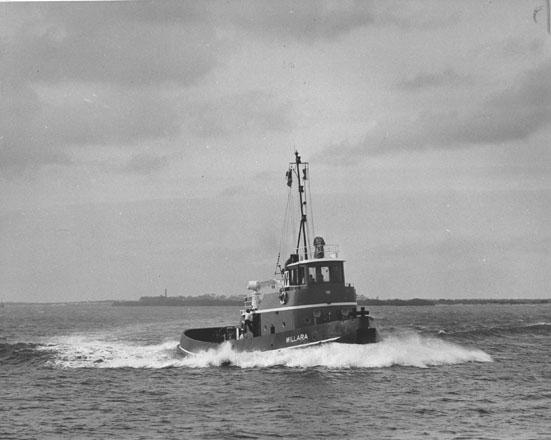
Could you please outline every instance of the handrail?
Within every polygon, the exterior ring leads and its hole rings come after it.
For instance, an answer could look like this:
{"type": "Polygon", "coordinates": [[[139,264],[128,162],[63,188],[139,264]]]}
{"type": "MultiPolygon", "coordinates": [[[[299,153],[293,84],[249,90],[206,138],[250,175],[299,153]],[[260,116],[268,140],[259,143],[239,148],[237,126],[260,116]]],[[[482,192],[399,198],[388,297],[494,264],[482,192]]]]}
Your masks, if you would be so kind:
{"type": "Polygon", "coordinates": [[[315,256],[320,254],[318,253],[319,249],[314,246],[309,246],[306,248],[298,248],[298,255],[299,261],[305,261],[305,255],[308,255],[308,260],[319,258],[339,259],[339,249],[338,245],[324,245],[321,249],[323,256],[315,256]]]}

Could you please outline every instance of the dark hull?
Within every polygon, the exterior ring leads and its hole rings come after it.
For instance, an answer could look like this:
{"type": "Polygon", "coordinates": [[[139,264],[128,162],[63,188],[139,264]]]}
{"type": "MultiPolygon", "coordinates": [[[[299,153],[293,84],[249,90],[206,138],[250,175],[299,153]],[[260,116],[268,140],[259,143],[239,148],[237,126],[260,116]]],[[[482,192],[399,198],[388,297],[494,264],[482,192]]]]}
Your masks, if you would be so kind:
{"type": "Polygon", "coordinates": [[[364,344],[377,342],[377,333],[375,328],[370,326],[370,317],[362,316],[351,319],[341,320],[297,328],[287,331],[253,337],[251,333],[247,333],[240,339],[235,338],[235,327],[217,327],[187,330],[183,332],[178,349],[182,354],[195,354],[199,352],[218,348],[225,343],[229,343],[235,351],[264,351],[296,348],[331,342],[355,344],[364,344]]]}

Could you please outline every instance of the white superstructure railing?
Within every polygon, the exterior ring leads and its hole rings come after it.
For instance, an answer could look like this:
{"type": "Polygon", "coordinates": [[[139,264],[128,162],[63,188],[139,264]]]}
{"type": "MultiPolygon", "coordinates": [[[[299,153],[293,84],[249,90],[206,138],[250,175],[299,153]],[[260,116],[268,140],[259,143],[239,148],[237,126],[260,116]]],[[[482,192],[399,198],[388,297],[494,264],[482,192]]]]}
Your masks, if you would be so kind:
{"type": "Polygon", "coordinates": [[[305,260],[305,250],[307,250],[308,260],[317,258],[321,258],[338,259],[339,257],[339,249],[338,245],[323,245],[323,257],[318,256],[318,249],[314,246],[309,246],[306,248],[298,248],[299,261],[305,260]]]}

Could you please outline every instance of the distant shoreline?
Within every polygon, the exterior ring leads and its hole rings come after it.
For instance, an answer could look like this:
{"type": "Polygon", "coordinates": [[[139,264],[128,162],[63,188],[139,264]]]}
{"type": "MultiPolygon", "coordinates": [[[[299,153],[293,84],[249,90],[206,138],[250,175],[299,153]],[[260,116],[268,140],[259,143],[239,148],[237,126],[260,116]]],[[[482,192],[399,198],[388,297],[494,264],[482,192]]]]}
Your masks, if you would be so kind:
{"type": "MultiPolygon", "coordinates": [[[[546,304],[551,303],[551,299],[440,299],[432,300],[416,298],[410,299],[373,299],[360,296],[357,303],[361,306],[421,306],[450,305],[463,304],[467,305],[490,304],[503,304],[507,305],[526,304],[546,304]]],[[[132,301],[114,301],[112,306],[243,306],[243,298],[238,296],[224,297],[220,297],[208,295],[193,297],[167,297],[163,296],[153,297],[143,297],[138,300],[132,301]]]]}
{"type": "MultiPolygon", "coordinates": [[[[3,306],[14,305],[65,305],[70,304],[93,305],[102,304],[116,306],[166,306],[170,307],[187,306],[243,306],[243,297],[239,296],[224,296],[203,295],[185,297],[181,296],[175,297],[167,297],[163,296],[151,297],[143,297],[138,300],[101,300],[79,301],[57,302],[22,302],[14,301],[2,302],[3,306]]],[[[486,298],[474,299],[424,299],[420,298],[406,299],[376,299],[360,296],[358,299],[358,305],[363,306],[425,306],[448,305],[481,305],[486,304],[509,305],[536,304],[551,304],[551,299],[490,299],[486,298]]]]}
{"type": "Polygon", "coordinates": [[[438,299],[434,300],[420,299],[416,298],[407,300],[397,299],[390,299],[386,300],[363,298],[358,298],[358,305],[383,306],[387,305],[398,306],[419,306],[442,305],[457,305],[461,304],[466,305],[495,304],[507,305],[528,304],[547,304],[551,303],[551,299],[438,299]]]}
{"type": "Polygon", "coordinates": [[[234,296],[228,297],[224,296],[204,295],[199,296],[193,296],[185,297],[181,296],[175,297],[166,296],[146,297],[142,297],[138,300],[124,301],[114,301],[112,305],[115,306],[242,306],[244,302],[244,298],[241,296],[234,296]]]}

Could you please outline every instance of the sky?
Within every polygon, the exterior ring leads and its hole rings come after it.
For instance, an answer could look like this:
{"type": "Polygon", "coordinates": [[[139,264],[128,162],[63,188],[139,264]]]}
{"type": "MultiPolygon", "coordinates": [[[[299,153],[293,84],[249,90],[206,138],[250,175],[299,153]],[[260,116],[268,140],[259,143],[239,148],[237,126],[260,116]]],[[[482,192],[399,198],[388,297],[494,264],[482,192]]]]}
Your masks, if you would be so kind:
{"type": "Polygon", "coordinates": [[[551,290],[551,153],[551,37],[546,30],[545,1],[207,1],[0,3],[0,301],[53,302],[137,298],[144,295],[168,295],[245,294],[248,280],[272,278],[281,244],[287,193],[284,174],[295,150],[310,164],[315,233],[340,246],[347,277],[361,295],[382,298],[549,298],[551,290]]]}

